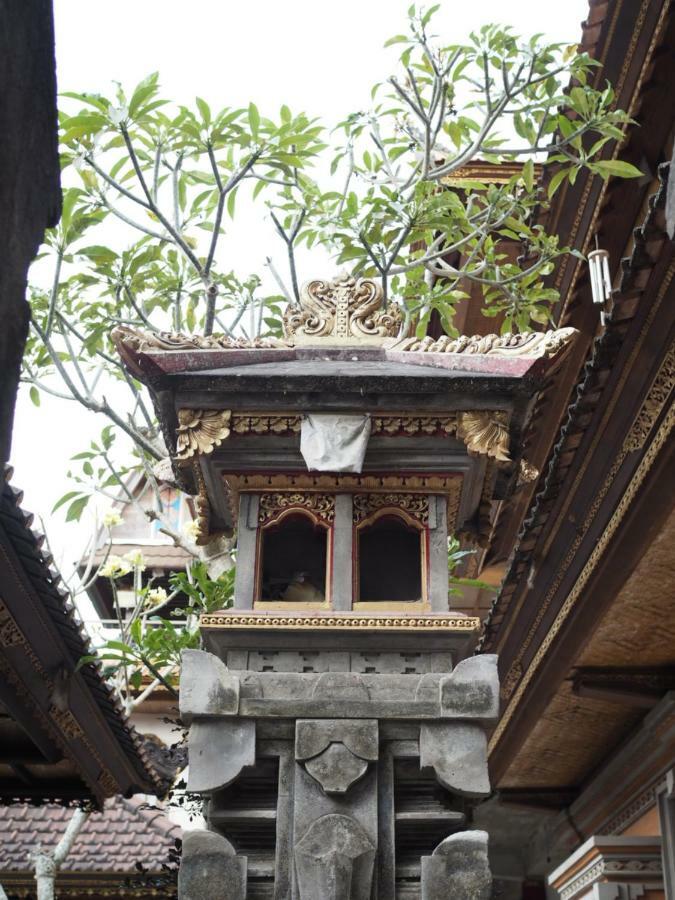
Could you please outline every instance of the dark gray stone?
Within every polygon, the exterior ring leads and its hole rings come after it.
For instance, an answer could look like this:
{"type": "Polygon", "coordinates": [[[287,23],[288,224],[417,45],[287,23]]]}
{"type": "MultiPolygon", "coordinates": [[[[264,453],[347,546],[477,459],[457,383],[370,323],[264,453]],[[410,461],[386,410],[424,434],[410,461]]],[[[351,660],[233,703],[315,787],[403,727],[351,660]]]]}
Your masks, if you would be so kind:
{"type": "Polygon", "coordinates": [[[459,662],[451,674],[445,676],[441,682],[441,716],[446,717],[453,717],[465,719],[476,718],[487,720],[496,720],[499,714],[499,680],[497,666],[498,657],[493,654],[480,654],[459,662]]]}
{"type": "Polygon", "coordinates": [[[305,766],[306,771],[320,784],[323,791],[327,794],[345,794],[353,784],[357,782],[366,772],[368,768],[368,762],[356,756],[343,743],[331,743],[326,749],[317,756],[306,761],[305,766]]]}
{"type": "Polygon", "coordinates": [[[296,735],[295,754],[297,760],[305,760],[317,755],[327,748],[331,742],[341,742],[356,756],[372,762],[378,758],[378,720],[322,720],[298,720],[296,724],[296,735]]]}
{"type": "Polygon", "coordinates": [[[294,852],[297,879],[300,900],[369,900],[371,893],[373,869],[376,847],[364,830],[354,819],[343,815],[331,814],[316,819],[297,843],[294,852]]]}
{"type": "Polygon", "coordinates": [[[239,704],[239,678],[228,671],[223,662],[213,654],[198,650],[189,649],[182,652],[182,663],[179,707],[182,720],[189,725],[194,717],[211,717],[237,714],[239,704]]]}
{"type": "Polygon", "coordinates": [[[245,900],[246,896],[247,857],[238,857],[230,843],[223,836],[207,831],[185,831],[182,840],[182,855],[178,878],[178,900],[245,900]]]}
{"type": "Polygon", "coordinates": [[[255,564],[257,543],[257,523],[259,503],[259,497],[254,494],[242,493],[239,500],[239,513],[237,533],[237,563],[235,577],[234,607],[238,609],[252,609],[255,600],[256,586],[255,564]]]}
{"type": "Polygon", "coordinates": [[[490,900],[492,881],[487,854],[488,836],[485,831],[467,831],[452,835],[440,843],[431,856],[421,858],[421,900],[490,900]]]}
{"type": "Polygon", "coordinates": [[[250,720],[239,720],[196,720],[191,726],[189,736],[189,761],[188,790],[198,792],[210,792],[225,787],[236,779],[244,767],[255,765],[255,722],[250,720]]]}
{"type": "Polygon", "coordinates": [[[460,723],[424,723],[420,729],[420,766],[433,768],[439,782],[449,790],[460,795],[470,797],[481,797],[490,795],[490,786],[487,762],[487,742],[485,733],[479,725],[460,723]]]}

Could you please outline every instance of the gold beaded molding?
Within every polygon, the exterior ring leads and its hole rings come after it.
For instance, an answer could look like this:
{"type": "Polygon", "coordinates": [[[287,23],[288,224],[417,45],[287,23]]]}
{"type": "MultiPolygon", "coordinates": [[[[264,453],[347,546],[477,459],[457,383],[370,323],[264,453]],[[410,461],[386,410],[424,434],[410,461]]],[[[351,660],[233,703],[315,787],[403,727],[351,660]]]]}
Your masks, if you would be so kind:
{"type": "Polygon", "coordinates": [[[331,616],[289,616],[251,613],[231,614],[226,612],[202,615],[199,626],[203,629],[273,629],[283,628],[293,630],[319,629],[328,630],[349,630],[430,631],[473,632],[479,629],[481,620],[477,617],[440,615],[424,617],[406,616],[369,616],[346,614],[331,616]]]}

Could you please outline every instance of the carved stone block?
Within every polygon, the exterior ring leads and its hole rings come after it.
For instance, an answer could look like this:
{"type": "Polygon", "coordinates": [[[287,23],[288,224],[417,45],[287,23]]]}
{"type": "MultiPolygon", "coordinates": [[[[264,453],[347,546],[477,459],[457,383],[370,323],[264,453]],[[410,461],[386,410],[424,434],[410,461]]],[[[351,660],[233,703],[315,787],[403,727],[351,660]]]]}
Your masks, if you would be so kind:
{"type": "Polygon", "coordinates": [[[378,759],[378,724],[376,720],[297,720],[295,754],[298,762],[304,762],[306,771],[319,783],[326,794],[343,794],[364,775],[370,762],[378,759]]]}
{"type": "Polygon", "coordinates": [[[255,722],[251,720],[239,719],[235,720],[198,720],[191,725],[189,736],[189,760],[188,791],[209,792],[223,788],[234,781],[245,766],[252,766],[255,762],[255,722]]]}
{"type": "Polygon", "coordinates": [[[467,831],[449,836],[437,846],[432,855],[421,858],[421,900],[490,900],[492,882],[487,853],[488,833],[481,831],[467,831]]]}
{"type": "Polygon", "coordinates": [[[178,878],[178,895],[181,900],[246,900],[247,862],[246,857],[238,857],[232,845],[222,836],[208,831],[187,831],[183,834],[181,863],[178,878]]]}
{"type": "Polygon", "coordinates": [[[462,723],[431,723],[420,726],[420,766],[433,768],[439,782],[449,790],[460,795],[470,797],[480,797],[489,795],[490,787],[487,763],[487,740],[483,729],[477,725],[462,723]]]}
{"type": "Polygon", "coordinates": [[[376,847],[365,831],[354,819],[343,815],[329,814],[315,820],[296,844],[294,855],[300,900],[369,900],[371,893],[373,870],[376,847]]]}
{"type": "Polygon", "coordinates": [[[496,720],[499,714],[499,680],[497,666],[498,656],[491,654],[484,654],[471,657],[459,663],[451,674],[444,677],[441,683],[441,716],[471,719],[496,720]]]}
{"type": "Polygon", "coordinates": [[[183,721],[188,725],[194,717],[210,717],[236,714],[239,706],[239,678],[231,673],[220,659],[213,654],[198,650],[183,650],[181,661],[180,714],[183,721]]]}

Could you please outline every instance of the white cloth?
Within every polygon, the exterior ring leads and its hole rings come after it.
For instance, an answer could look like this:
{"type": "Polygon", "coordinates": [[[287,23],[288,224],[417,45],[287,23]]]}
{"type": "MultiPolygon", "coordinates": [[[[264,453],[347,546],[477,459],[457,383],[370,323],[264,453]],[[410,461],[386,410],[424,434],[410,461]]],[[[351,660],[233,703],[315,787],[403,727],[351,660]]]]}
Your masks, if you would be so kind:
{"type": "Polygon", "coordinates": [[[335,472],[361,472],[371,430],[371,421],[368,415],[311,414],[302,420],[300,449],[308,470],[335,472]]]}

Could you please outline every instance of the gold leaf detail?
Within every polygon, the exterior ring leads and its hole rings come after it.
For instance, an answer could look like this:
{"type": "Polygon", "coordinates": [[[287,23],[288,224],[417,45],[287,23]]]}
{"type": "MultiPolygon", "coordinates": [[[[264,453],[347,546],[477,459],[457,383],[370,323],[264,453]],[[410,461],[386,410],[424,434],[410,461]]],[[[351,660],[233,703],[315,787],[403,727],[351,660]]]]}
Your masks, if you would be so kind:
{"type": "Polygon", "coordinates": [[[331,281],[315,280],[304,285],[301,291],[300,308],[294,305],[287,308],[283,320],[285,337],[293,339],[295,343],[311,343],[322,340],[351,344],[377,344],[398,335],[403,319],[401,309],[393,303],[382,309],[383,295],[381,286],[373,280],[342,275],[331,281]]]}
{"type": "Polygon", "coordinates": [[[231,415],[230,410],[202,410],[180,409],[178,413],[177,444],[176,459],[183,461],[189,459],[195,455],[209,454],[229,436],[231,431],[230,425],[231,415]]]}
{"type": "Polygon", "coordinates": [[[335,507],[335,497],[326,494],[291,492],[279,492],[275,493],[264,493],[260,495],[258,520],[261,525],[268,524],[276,520],[285,512],[293,508],[306,510],[312,513],[312,517],[328,523],[334,521],[335,507]]]}
{"type": "Polygon", "coordinates": [[[429,503],[427,495],[408,493],[381,493],[379,494],[355,494],[353,500],[353,522],[358,523],[369,517],[372,513],[387,508],[403,510],[409,516],[427,526],[429,519],[429,503]]]}
{"type": "Polygon", "coordinates": [[[422,338],[410,337],[402,339],[390,346],[388,350],[415,352],[479,355],[487,355],[503,357],[552,357],[569,348],[577,332],[575,328],[563,328],[546,332],[527,332],[518,334],[462,335],[455,339],[445,335],[435,340],[428,336],[422,338]]]}
{"type": "Polygon", "coordinates": [[[468,452],[474,452],[494,458],[501,461],[509,461],[509,437],[506,413],[490,411],[459,412],[457,435],[466,444],[468,452]]]}

